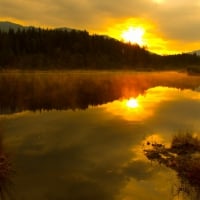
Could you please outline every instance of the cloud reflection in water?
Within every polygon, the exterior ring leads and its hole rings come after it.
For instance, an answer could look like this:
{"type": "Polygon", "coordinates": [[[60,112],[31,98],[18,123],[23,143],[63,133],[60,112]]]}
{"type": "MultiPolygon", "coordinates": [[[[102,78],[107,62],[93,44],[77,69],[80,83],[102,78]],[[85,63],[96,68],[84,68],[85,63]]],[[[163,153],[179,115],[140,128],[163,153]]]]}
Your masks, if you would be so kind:
{"type": "Polygon", "coordinates": [[[159,87],[147,89],[144,95],[136,96],[139,106],[131,109],[126,106],[126,100],[118,101],[95,107],[89,107],[89,109],[84,111],[66,111],[34,112],[29,112],[13,117],[7,117],[1,120],[5,128],[5,143],[8,149],[15,153],[15,166],[17,171],[17,175],[15,179],[17,194],[15,199],[36,199],[40,200],[44,199],[53,200],[69,199],[73,200],[84,199],[125,200],[123,199],[133,200],[137,199],[144,200],[150,199],[159,200],[159,199],[168,200],[172,194],[170,193],[172,185],[176,183],[175,174],[168,169],[157,166],[151,166],[147,160],[138,152],[142,150],[142,144],[146,138],[156,135],[169,141],[173,134],[178,130],[184,128],[194,128],[198,135],[200,132],[199,124],[200,114],[200,93],[189,90],[180,90],[175,88],[159,87]]]}
{"type": "MultiPolygon", "coordinates": [[[[121,117],[126,120],[131,121],[143,121],[153,116],[160,105],[164,105],[162,103],[169,104],[169,102],[176,102],[179,100],[183,101],[183,99],[193,100],[198,102],[200,99],[200,93],[194,92],[196,91],[186,90],[182,90],[175,88],[163,87],[159,86],[157,87],[151,88],[149,89],[142,95],[137,96],[135,99],[136,100],[138,105],[134,107],[127,106],[127,99],[117,100],[111,103],[108,103],[101,106],[99,106],[103,108],[108,112],[121,117]]],[[[190,107],[186,107],[186,109],[190,109],[190,107]]]]}

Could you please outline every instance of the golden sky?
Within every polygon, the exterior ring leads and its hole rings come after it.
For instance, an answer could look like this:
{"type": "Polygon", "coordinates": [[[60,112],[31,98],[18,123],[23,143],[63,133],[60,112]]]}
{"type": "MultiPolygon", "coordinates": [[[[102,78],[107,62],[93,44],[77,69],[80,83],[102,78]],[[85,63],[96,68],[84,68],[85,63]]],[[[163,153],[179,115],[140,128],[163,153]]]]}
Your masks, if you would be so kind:
{"type": "Polygon", "coordinates": [[[199,49],[200,43],[200,16],[199,12],[200,8],[200,0],[132,0],[60,0],[0,0],[0,21],[11,21],[25,25],[31,25],[43,27],[65,27],[88,30],[90,33],[103,34],[108,35],[117,39],[125,41],[124,34],[127,35],[127,30],[129,30],[129,34],[135,35],[135,31],[140,32],[137,40],[140,45],[145,46],[151,51],[162,54],[167,54],[192,51],[199,49]]]}

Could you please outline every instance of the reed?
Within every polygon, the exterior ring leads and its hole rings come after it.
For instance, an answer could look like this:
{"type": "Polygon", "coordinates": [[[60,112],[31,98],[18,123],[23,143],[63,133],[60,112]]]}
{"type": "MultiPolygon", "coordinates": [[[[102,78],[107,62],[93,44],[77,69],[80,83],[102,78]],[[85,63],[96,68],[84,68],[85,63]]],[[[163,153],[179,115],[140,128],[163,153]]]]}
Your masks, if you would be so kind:
{"type": "Polygon", "coordinates": [[[157,162],[162,165],[164,165],[176,171],[177,175],[180,180],[180,187],[177,188],[178,193],[182,192],[191,195],[195,196],[194,199],[200,199],[200,139],[189,132],[184,133],[180,133],[174,136],[172,140],[171,145],[169,148],[166,147],[162,144],[148,142],[148,146],[152,147],[144,149],[144,153],[149,160],[157,162]],[[184,189],[182,188],[184,184],[184,189]]]}

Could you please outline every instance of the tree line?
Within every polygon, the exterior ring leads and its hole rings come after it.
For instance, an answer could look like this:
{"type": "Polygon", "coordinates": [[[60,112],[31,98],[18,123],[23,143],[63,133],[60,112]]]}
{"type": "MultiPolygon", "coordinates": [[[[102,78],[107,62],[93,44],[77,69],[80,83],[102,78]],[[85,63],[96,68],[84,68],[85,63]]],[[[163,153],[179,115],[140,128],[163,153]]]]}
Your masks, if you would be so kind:
{"type": "Polygon", "coordinates": [[[74,69],[156,69],[177,68],[181,68],[193,65],[200,65],[200,57],[195,54],[182,54],[167,56],[162,56],[149,52],[145,47],[141,47],[136,44],[124,43],[104,35],[91,35],[86,31],[62,29],[52,29],[30,28],[28,29],[20,29],[16,30],[10,29],[8,32],[0,31],[0,68],[5,69],[74,69]]]}

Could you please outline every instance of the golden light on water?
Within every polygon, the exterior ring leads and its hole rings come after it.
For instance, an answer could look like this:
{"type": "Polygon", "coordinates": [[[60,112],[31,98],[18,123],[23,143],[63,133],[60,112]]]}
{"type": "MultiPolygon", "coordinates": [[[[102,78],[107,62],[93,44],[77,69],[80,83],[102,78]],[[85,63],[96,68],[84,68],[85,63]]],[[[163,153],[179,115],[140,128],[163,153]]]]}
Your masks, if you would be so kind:
{"type": "Polygon", "coordinates": [[[146,104],[144,96],[139,95],[137,98],[133,98],[133,97],[129,99],[117,100],[113,102],[109,103],[106,104],[101,106],[102,107],[108,112],[113,114],[114,115],[121,117],[126,120],[129,121],[141,121],[151,116],[152,114],[152,109],[148,109],[148,107],[146,104]]]}
{"type": "MultiPolygon", "coordinates": [[[[156,87],[147,89],[144,95],[139,95],[136,97],[132,97],[128,99],[117,100],[110,103],[105,104],[101,106],[105,109],[105,111],[110,113],[113,115],[118,116],[124,119],[124,120],[136,122],[141,122],[151,117],[153,117],[157,109],[160,105],[171,101],[171,100],[179,98],[180,92],[180,90],[175,88],[171,88],[158,86],[156,87]]],[[[184,98],[186,98],[190,97],[190,99],[200,99],[200,94],[198,95],[192,91],[188,90],[184,90],[181,94],[184,98]]]]}

